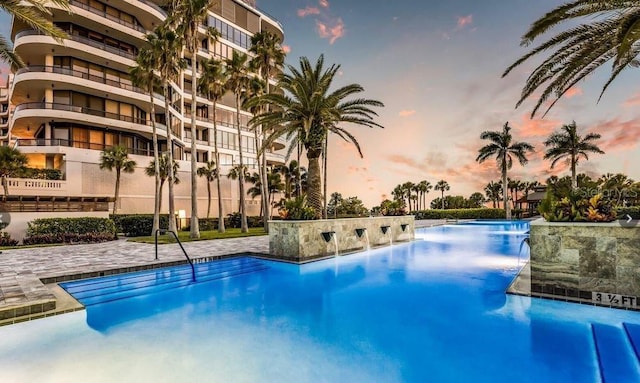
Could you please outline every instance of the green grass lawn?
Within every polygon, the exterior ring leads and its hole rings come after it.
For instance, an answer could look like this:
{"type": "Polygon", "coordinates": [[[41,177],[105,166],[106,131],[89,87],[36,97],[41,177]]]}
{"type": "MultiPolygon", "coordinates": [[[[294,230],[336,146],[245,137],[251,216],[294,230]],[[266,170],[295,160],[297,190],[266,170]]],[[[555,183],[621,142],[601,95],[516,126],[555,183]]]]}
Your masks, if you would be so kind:
{"type": "MultiPolygon", "coordinates": [[[[240,228],[225,229],[227,230],[222,234],[217,231],[200,231],[200,239],[195,239],[195,241],[202,240],[207,240],[231,238],[246,237],[266,235],[264,228],[250,228],[248,233],[241,233],[240,228]]],[[[143,236],[130,238],[129,237],[128,241],[151,244],[155,243],[155,238],[152,236],[143,236]]],[[[175,241],[171,235],[158,235],[158,243],[161,244],[174,243],[175,241]]],[[[194,241],[194,239],[189,238],[189,231],[181,231],[177,233],[181,242],[187,242],[194,241]]]]}

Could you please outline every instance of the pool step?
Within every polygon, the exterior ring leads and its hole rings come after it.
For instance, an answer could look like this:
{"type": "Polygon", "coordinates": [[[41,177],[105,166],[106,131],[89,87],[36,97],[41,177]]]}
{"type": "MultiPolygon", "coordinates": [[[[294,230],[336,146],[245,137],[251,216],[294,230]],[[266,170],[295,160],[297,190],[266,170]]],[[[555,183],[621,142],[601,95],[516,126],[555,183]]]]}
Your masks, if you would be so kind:
{"type": "MultiPolygon", "coordinates": [[[[640,364],[632,343],[634,339],[629,337],[626,329],[626,325],[619,327],[595,323],[591,323],[592,331],[595,344],[598,363],[602,380],[603,383],[623,383],[640,382],[640,364]]],[[[635,336],[636,329],[632,329],[635,336]]]]}
{"type": "MultiPolygon", "coordinates": [[[[176,268],[151,270],[133,273],[61,284],[64,289],[85,306],[89,306],[146,294],[163,290],[182,287],[193,283],[190,266],[186,265],[176,268]]],[[[196,270],[197,282],[203,282],[221,279],[239,275],[261,271],[269,268],[263,262],[250,258],[239,258],[235,259],[196,264],[196,270]]]]}

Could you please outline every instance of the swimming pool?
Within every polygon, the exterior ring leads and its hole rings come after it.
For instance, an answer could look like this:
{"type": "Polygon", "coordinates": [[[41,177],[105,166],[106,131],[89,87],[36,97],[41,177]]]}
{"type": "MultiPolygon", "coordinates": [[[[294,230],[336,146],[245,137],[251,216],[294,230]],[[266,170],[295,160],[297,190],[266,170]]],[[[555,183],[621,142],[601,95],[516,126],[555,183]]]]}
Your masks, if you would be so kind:
{"type": "Polygon", "coordinates": [[[503,294],[527,255],[518,253],[528,225],[524,222],[482,222],[417,230],[417,241],[298,266],[244,257],[197,265],[200,283],[182,283],[182,267],[90,281],[99,285],[75,285],[86,293],[87,310],[0,328],[0,382],[438,382],[601,382],[601,363],[606,367],[610,382],[637,382],[640,376],[632,342],[640,322],[640,313],[503,294]]]}

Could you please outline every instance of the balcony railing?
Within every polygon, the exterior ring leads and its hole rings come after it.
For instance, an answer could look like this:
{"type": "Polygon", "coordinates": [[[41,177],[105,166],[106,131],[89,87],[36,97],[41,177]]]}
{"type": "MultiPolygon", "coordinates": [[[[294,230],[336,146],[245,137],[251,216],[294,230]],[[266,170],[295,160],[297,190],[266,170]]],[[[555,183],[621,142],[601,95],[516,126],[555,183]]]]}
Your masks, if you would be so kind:
{"type": "MultiPolygon", "coordinates": [[[[18,147],[31,147],[56,146],[69,147],[102,151],[106,148],[112,147],[112,145],[107,145],[83,141],[64,139],[46,139],[36,138],[34,139],[20,139],[16,140],[18,147]]],[[[153,150],[151,149],[127,148],[127,152],[130,154],[146,156],[153,156],[153,150]]]]}
{"type": "MultiPolygon", "coordinates": [[[[103,42],[92,40],[92,39],[75,35],[68,35],[69,39],[97,48],[132,60],[135,60],[136,54],[129,51],[114,47],[103,42]]],[[[41,35],[45,36],[44,34],[36,30],[25,30],[16,34],[15,41],[24,36],[37,35],[41,35]]]]}
{"type": "MultiPolygon", "coordinates": [[[[31,66],[19,69],[16,73],[17,76],[23,73],[37,72],[42,73],[53,73],[66,75],[89,80],[99,83],[112,86],[131,91],[148,95],[146,90],[132,85],[128,83],[114,80],[99,76],[89,74],[89,73],[79,71],[68,68],[53,66],[31,66]]],[[[164,100],[164,96],[158,93],[154,93],[154,97],[164,100]]]]}
{"type": "Polygon", "coordinates": [[[69,4],[76,7],[83,9],[112,21],[113,21],[127,27],[146,34],[146,30],[141,26],[119,18],[109,14],[105,11],[91,6],[80,2],[76,0],[69,0],[69,4]]]}
{"type": "Polygon", "coordinates": [[[149,6],[157,11],[166,17],[167,15],[166,11],[156,4],[150,1],[146,0],[137,0],[140,2],[149,6]]]}
{"type": "Polygon", "coordinates": [[[44,191],[51,190],[61,190],[66,188],[66,181],[58,180],[27,179],[17,178],[8,178],[7,181],[8,186],[12,188],[16,188],[34,190],[44,191]]]}
{"type": "MultiPolygon", "coordinates": [[[[33,102],[31,103],[25,103],[17,105],[15,111],[16,113],[22,110],[33,109],[46,109],[66,111],[101,117],[123,121],[143,125],[152,126],[152,121],[125,115],[92,109],[84,107],[65,104],[42,102],[33,102]]],[[[157,122],[155,126],[161,126],[157,122]]],[[[164,131],[166,127],[162,126],[164,131]]]]}

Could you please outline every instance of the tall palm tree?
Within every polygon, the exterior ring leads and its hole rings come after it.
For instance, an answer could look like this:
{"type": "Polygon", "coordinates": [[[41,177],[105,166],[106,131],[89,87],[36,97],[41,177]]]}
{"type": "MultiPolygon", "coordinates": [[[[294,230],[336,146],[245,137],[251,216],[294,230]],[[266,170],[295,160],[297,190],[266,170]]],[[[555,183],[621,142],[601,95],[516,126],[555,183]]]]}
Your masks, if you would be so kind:
{"type": "MultiPolygon", "coordinates": [[[[210,215],[211,203],[211,183],[218,178],[218,167],[215,161],[208,161],[205,165],[197,169],[197,173],[199,177],[204,177],[207,181],[207,194],[208,198],[207,211],[207,219],[210,215]]],[[[218,199],[220,199],[220,195],[218,193],[218,199]]]]}
{"type": "MultiPolygon", "coordinates": [[[[163,153],[158,159],[158,163],[153,159],[145,169],[145,175],[150,176],[156,177],[160,180],[158,197],[159,203],[158,209],[162,212],[162,205],[163,187],[169,176],[170,171],[169,168],[169,157],[167,153],[163,153]]],[[[171,174],[173,174],[173,184],[179,184],[180,180],[177,176],[177,174],[179,167],[178,163],[174,159],[171,174]]],[[[151,232],[155,234],[155,231],[151,232]]]]}
{"type": "MultiPolygon", "coordinates": [[[[191,143],[190,152],[191,174],[191,209],[190,238],[195,239],[200,238],[198,215],[197,186],[197,151],[196,144],[197,130],[196,126],[198,74],[197,65],[197,59],[198,43],[200,39],[199,28],[207,18],[209,13],[209,9],[218,3],[218,0],[175,0],[172,5],[169,20],[175,27],[176,32],[182,37],[182,41],[187,52],[191,59],[192,64],[191,69],[192,74],[191,89],[192,104],[191,107],[191,143]]],[[[216,29],[211,27],[207,29],[207,38],[216,41],[219,35],[216,29]]]]}
{"type": "Polygon", "coordinates": [[[284,94],[271,93],[263,96],[258,101],[262,104],[272,103],[273,109],[255,117],[257,123],[273,127],[265,141],[265,146],[269,145],[277,138],[294,132],[304,147],[309,164],[308,171],[308,205],[314,209],[316,218],[321,217],[323,207],[322,198],[322,185],[319,159],[322,155],[327,134],[333,133],[354,145],[362,158],[362,151],[355,137],[345,129],[339,126],[340,123],[349,123],[369,127],[383,127],[372,119],[378,114],[370,107],[383,107],[380,101],[360,98],[349,99],[364,90],[359,84],[350,84],[332,91],[330,87],[341,66],[335,64],[325,69],[323,56],[321,54],[314,67],[305,56],[301,58],[299,70],[290,65],[287,66],[288,72],[279,77],[278,86],[284,90],[284,94]]]}
{"type": "Polygon", "coordinates": [[[605,154],[593,141],[600,139],[602,135],[595,133],[590,133],[583,137],[578,135],[575,120],[572,123],[561,127],[559,132],[553,132],[544,143],[547,149],[543,158],[553,160],[551,164],[552,169],[558,161],[563,159],[569,161],[571,172],[571,184],[573,189],[577,188],[576,165],[581,157],[588,161],[588,153],[594,153],[605,154]]]}
{"type": "Polygon", "coordinates": [[[105,148],[101,153],[100,161],[99,165],[100,169],[106,169],[110,171],[115,170],[116,174],[113,211],[112,214],[116,215],[119,196],[121,172],[132,173],[135,171],[136,162],[128,158],[128,152],[126,147],[119,145],[113,147],[105,148]]]}
{"type": "MultiPolygon", "coordinates": [[[[254,56],[251,62],[252,68],[258,72],[258,76],[262,78],[265,85],[266,83],[265,91],[266,95],[270,93],[269,79],[275,76],[283,65],[285,57],[285,53],[281,46],[281,39],[273,33],[269,31],[261,31],[252,36],[249,50],[254,56]]],[[[265,181],[267,176],[266,158],[263,151],[259,149],[259,159],[261,171],[262,184],[266,185],[265,181]]],[[[262,132],[259,132],[260,137],[264,137],[264,133],[270,129],[270,126],[261,126],[262,132]]],[[[263,220],[265,230],[268,232],[268,221],[265,213],[263,220]]],[[[263,205],[266,212],[268,207],[268,202],[263,200],[263,205]]],[[[268,111],[269,106],[267,103],[266,107],[268,111]]],[[[262,144],[256,147],[261,148],[262,144]]]]}
{"type": "Polygon", "coordinates": [[[444,192],[450,190],[450,186],[447,181],[443,180],[439,180],[441,181],[438,181],[434,188],[434,190],[439,191],[441,191],[441,199],[442,207],[441,207],[444,211],[445,205],[444,192]]]}
{"type": "Polygon", "coordinates": [[[424,180],[418,183],[419,189],[421,194],[422,202],[421,200],[422,206],[422,210],[426,210],[426,196],[433,187],[428,181],[424,180]]]}
{"type": "MultiPolygon", "coordinates": [[[[169,28],[165,23],[155,28],[154,32],[147,35],[147,42],[152,56],[156,64],[155,69],[159,72],[163,89],[165,104],[165,119],[167,139],[167,148],[168,162],[173,164],[173,131],[172,117],[170,109],[170,89],[177,79],[181,71],[186,67],[186,62],[176,53],[181,51],[182,44],[179,36],[169,28]]],[[[169,167],[168,185],[169,203],[169,231],[177,233],[175,214],[174,181],[175,177],[173,173],[173,168],[169,167]]]]}
{"type": "MultiPolygon", "coordinates": [[[[253,114],[259,114],[262,106],[250,103],[252,100],[259,97],[264,94],[267,84],[261,79],[257,77],[253,77],[249,76],[245,85],[244,91],[242,93],[242,108],[253,114]]],[[[255,185],[261,189],[260,196],[268,194],[267,187],[264,183],[267,169],[262,167],[262,161],[264,157],[264,152],[259,148],[262,146],[261,139],[261,131],[259,125],[250,124],[254,135],[254,142],[257,157],[256,160],[258,171],[256,174],[260,182],[255,185]]],[[[263,197],[261,200],[261,211],[267,212],[269,203],[263,197]]],[[[268,233],[268,216],[261,214],[263,218],[263,226],[268,233]]],[[[249,62],[250,70],[255,70],[251,66],[253,62],[249,62]]]]}
{"type": "MultiPolygon", "coordinates": [[[[243,182],[250,177],[250,173],[245,165],[235,165],[228,171],[227,178],[234,180],[243,180],[240,182],[243,182]]],[[[244,199],[244,196],[241,195],[239,199],[239,211],[241,211],[244,199]]],[[[244,194],[244,187],[238,189],[244,194]]]]}
{"type": "Polygon", "coordinates": [[[534,151],[533,146],[525,142],[513,142],[513,137],[510,131],[511,128],[506,121],[502,131],[486,131],[480,134],[480,138],[484,140],[489,140],[491,143],[484,146],[479,150],[479,154],[476,159],[480,164],[492,156],[496,157],[498,167],[502,174],[503,192],[503,202],[505,207],[506,219],[511,219],[511,208],[508,202],[508,188],[507,173],[513,164],[513,156],[517,159],[521,165],[525,165],[528,161],[526,154],[534,151]]]}
{"type": "Polygon", "coordinates": [[[2,180],[2,184],[4,195],[5,197],[9,195],[7,178],[12,176],[24,168],[28,161],[27,157],[17,149],[9,146],[0,146],[0,176],[2,180]]]}
{"type": "MultiPolygon", "coordinates": [[[[241,99],[249,78],[247,61],[249,57],[245,54],[234,50],[231,58],[226,60],[226,65],[228,77],[226,85],[228,90],[232,91],[235,97],[236,113],[236,124],[238,140],[239,162],[240,167],[244,167],[241,129],[240,122],[241,99]]],[[[238,172],[240,199],[241,232],[248,232],[244,185],[244,172],[238,172]]]]}
{"type": "Polygon", "coordinates": [[[298,166],[298,162],[296,160],[292,160],[287,164],[279,166],[276,169],[282,176],[284,180],[284,197],[288,199],[298,194],[297,185],[297,180],[300,175],[306,172],[305,167],[298,166]]]}
{"type": "MultiPolygon", "coordinates": [[[[63,39],[68,37],[66,33],[54,25],[48,18],[53,14],[47,7],[49,0],[2,0],[0,3],[0,9],[36,30],[52,37],[61,44],[63,39]]],[[[4,60],[10,66],[16,68],[20,68],[24,67],[24,63],[20,57],[15,53],[5,37],[0,35],[0,59],[4,60]]],[[[61,8],[68,11],[69,7],[67,0],[51,0],[52,3],[61,8]]]]}
{"type": "Polygon", "coordinates": [[[617,0],[610,1],[594,0],[575,0],[558,6],[535,21],[521,39],[521,46],[528,46],[551,30],[562,24],[570,26],[558,32],[534,48],[505,70],[503,77],[509,74],[512,70],[540,53],[551,51],[548,57],[531,73],[522,91],[518,106],[538,89],[544,88],[532,112],[532,117],[550,97],[556,97],[545,113],[549,111],[564,94],[581,80],[609,61],[613,60],[612,71],[601,92],[600,98],[612,82],[625,68],[637,66],[637,57],[640,50],[638,43],[640,39],[640,5],[637,1],[617,0]],[[583,20],[587,21],[582,24],[576,24],[583,20]]]}
{"type": "Polygon", "coordinates": [[[154,207],[152,230],[152,234],[156,232],[159,228],[159,218],[161,207],[161,194],[160,169],[156,115],[154,96],[155,89],[160,88],[161,84],[155,72],[156,67],[156,63],[153,50],[151,46],[145,46],[140,50],[136,59],[136,65],[129,70],[133,85],[147,90],[149,97],[149,110],[152,126],[153,164],[155,167],[153,174],[155,182],[154,207]]]}
{"type": "Polygon", "coordinates": [[[412,212],[412,203],[411,205],[412,198],[412,194],[414,185],[415,184],[409,181],[403,184],[404,191],[407,202],[408,210],[412,212]]]}
{"type": "Polygon", "coordinates": [[[499,201],[501,197],[502,193],[502,185],[498,182],[491,181],[484,187],[485,194],[488,200],[492,201],[493,209],[499,207],[499,201]]]}
{"type": "Polygon", "coordinates": [[[329,205],[333,206],[334,218],[335,219],[337,219],[337,216],[338,208],[340,204],[343,200],[342,194],[338,192],[333,192],[330,197],[329,201],[329,205]]]}
{"type": "MultiPolygon", "coordinates": [[[[224,67],[224,63],[216,58],[205,60],[201,63],[202,74],[198,81],[199,88],[202,93],[207,95],[208,99],[213,103],[212,110],[214,145],[214,160],[216,164],[220,164],[218,144],[217,113],[217,103],[224,95],[226,91],[225,85],[227,80],[227,76],[224,67]]],[[[225,233],[223,205],[221,195],[220,177],[216,177],[216,184],[218,199],[218,232],[225,233]]]]}

